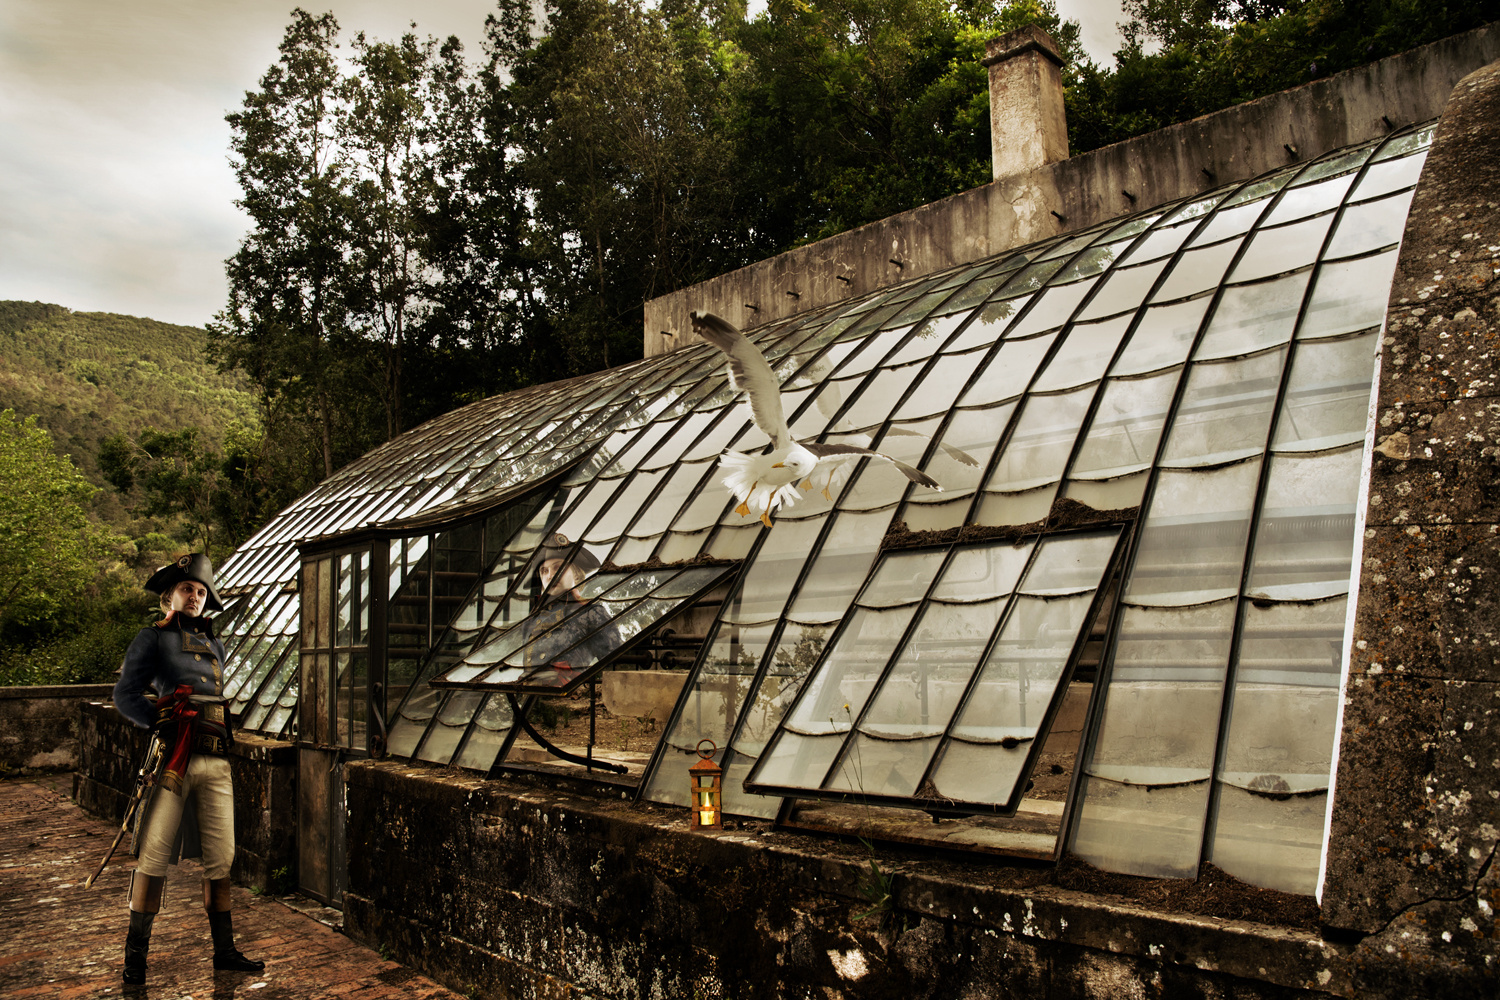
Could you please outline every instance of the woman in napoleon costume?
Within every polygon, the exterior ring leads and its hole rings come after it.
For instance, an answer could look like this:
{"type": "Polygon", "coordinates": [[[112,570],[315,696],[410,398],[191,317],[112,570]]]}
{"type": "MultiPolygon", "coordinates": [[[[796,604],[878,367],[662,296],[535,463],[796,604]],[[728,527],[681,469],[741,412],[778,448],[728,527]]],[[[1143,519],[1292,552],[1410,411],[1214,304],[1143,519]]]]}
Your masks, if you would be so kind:
{"type": "Polygon", "coordinates": [[[141,630],[129,646],[113,697],[116,708],[137,727],[154,730],[162,741],[165,762],[137,829],[134,848],[139,860],[131,881],[123,979],[126,984],[143,984],[153,919],[160,908],[167,867],[181,856],[201,857],[204,870],[204,897],[214,948],[214,969],[259,972],[265,963],[246,958],[234,945],[230,908],[230,871],[235,852],[232,780],[227,751],[232,740],[223,689],[225,651],[205,614],[224,609],[214,589],[212,564],[205,554],[194,552],[157,571],[144,586],[159,596],[165,619],[141,630]]]}

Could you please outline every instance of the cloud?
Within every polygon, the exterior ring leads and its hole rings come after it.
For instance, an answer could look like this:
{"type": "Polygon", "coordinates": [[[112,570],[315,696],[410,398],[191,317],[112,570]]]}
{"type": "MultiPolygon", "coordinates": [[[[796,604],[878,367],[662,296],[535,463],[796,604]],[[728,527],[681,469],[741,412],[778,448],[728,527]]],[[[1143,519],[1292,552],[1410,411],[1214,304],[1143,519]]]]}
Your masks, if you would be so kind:
{"type": "MultiPolygon", "coordinates": [[[[50,301],[75,309],[130,313],[195,326],[208,321],[227,299],[222,262],[234,252],[248,222],[233,204],[238,192],[228,160],[230,130],[224,120],[274,61],[293,0],[132,0],[131,4],[83,0],[8,0],[0,9],[0,205],[0,298],[50,301]]],[[[442,36],[457,33],[475,53],[492,0],[430,0],[421,7],[418,33],[442,36]]],[[[348,39],[361,29],[377,38],[394,38],[407,29],[413,5],[385,0],[351,0],[330,4],[348,39]]]]}

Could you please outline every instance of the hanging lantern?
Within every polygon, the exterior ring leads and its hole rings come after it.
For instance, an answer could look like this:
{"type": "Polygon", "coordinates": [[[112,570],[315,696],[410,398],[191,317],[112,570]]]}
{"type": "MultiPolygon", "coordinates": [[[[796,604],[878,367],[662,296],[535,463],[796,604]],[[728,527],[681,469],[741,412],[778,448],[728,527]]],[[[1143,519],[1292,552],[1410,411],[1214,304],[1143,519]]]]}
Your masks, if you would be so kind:
{"type": "Polygon", "coordinates": [[[690,806],[690,829],[695,830],[723,830],[721,785],[723,769],[715,763],[713,758],[718,749],[711,739],[702,739],[697,746],[697,753],[701,759],[689,769],[691,781],[690,806]]]}

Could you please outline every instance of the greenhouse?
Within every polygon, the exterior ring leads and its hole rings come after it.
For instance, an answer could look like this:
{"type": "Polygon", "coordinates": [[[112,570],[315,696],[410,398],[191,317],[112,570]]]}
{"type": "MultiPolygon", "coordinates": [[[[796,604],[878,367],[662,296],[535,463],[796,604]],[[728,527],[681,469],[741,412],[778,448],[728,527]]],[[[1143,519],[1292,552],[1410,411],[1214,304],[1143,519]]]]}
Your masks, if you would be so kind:
{"type": "MultiPolygon", "coordinates": [[[[769,819],[851,803],[973,820],[974,844],[1037,859],[1071,853],[1109,872],[1193,878],[1205,860],[1251,884],[1311,895],[1317,887],[1334,750],[1363,457],[1379,335],[1407,213],[1433,132],[1424,125],[1165,205],[745,331],[773,365],[796,438],[872,447],[928,472],[943,489],[913,485],[885,461],[849,461],[818,477],[771,524],[736,513],[717,462],[725,450],[757,451],[768,443],[725,376],[724,356],[703,342],[623,367],[482,401],[410,431],[335,474],[248,541],[220,571],[232,675],[225,684],[246,729],[335,755],[387,755],[493,775],[513,766],[519,713],[673,650],[686,678],[649,760],[575,769],[645,802],[687,805],[686,769],[702,739],[714,741],[728,814],[769,819]],[[561,671],[548,664],[588,637],[532,628],[540,549],[560,539],[598,563],[581,592],[609,615],[584,663],[561,671]]],[[[302,796],[338,790],[304,763],[302,796]]]]}

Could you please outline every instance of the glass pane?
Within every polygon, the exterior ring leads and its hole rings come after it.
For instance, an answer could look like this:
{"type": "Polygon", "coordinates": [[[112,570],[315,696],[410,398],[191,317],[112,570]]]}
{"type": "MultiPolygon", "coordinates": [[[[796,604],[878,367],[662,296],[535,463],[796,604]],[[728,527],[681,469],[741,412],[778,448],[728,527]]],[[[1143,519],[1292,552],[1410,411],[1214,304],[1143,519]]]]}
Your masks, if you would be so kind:
{"type": "Polygon", "coordinates": [[[1405,191],[1379,200],[1347,207],[1340,218],[1325,256],[1332,259],[1355,256],[1398,243],[1402,238],[1414,191],[1405,191]]]}
{"type": "Polygon", "coordinates": [[[685,505],[680,515],[672,525],[674,532],[696,532],[715,524],[726,512],[726,508],[733,505],[732,497],[714,475],[710,476],[700,487],[693,499],[685,505]]]}
{"type": "Polygon", "coordinates": [[[1118,530],[1103,532],[1053,536],[1044,540],[1020,590],[1023,595],[1046,597],[1068,595],[1097,588],[1103,571],[1116,545],[1118,530]]]}
{"type": "Polygon", "coordinates": [[[453,765],[487,772],[494,763],[497,755],[512,725],[512,715],[508,699],[498,694],[491,694],[486,696],[475,716],[474,722],[463,748],[453,762],[453,765]]]}
{"type": "Polygon", "coordinates": [[[868,608],[881,608],[913,603],[922,599],[944,561],[945,551],[941,549],[926,549],[922,550],[896,552],[887,554],[859,596],[859,605],[868,608]]]}
{"type": "Polygon", "coordinates": [[[1191,300],[1148,308],[1110,372],[1114,376],[1143,374],[1177,366],[1186,360],[1213,296],[1205,295],[1191,300]]]}
{"type": "Polygon", "coordinates": [[[804,626],[796,623],[787,623],[773,651],[764,677],[747,701],[734,744],[735,752],[759,755],[794,699],[808,673],[819,659],[837,623],[804,626]]]}
{"type": "Polygon", "coordinates": [[[706,529],[701,531],[691,532],[669,531],[662,540],[658,556],[664,562],[677,562],[696,558],[703,550],[709,539],[710,531],[706,529]]]}
{"type": "Polygon", "coordinates": [[[1377,326],[1383,323],[1398,253],[1394,249],[1385,253],[1354,260],[1324,265],[1320,268],[1304,320],[1298,331],[1298,337],[1303,339],[1330,336],[1377,326]]]}
{"type": "Polygon", "coordinates": [[[347,647],[352,644],[353,632],[353,621],[354,593],[355,583],[353,569],[353,554],[346,553],[336,557],[336,581],[334,597],[336,626],[335,635],[335,645],[347,647]]]}
{"type": "Polygon", "coordinates": [[[816,559],[786,615],[790,619],[805,623],[831,622],[843,617],[852,602],[860,584],[868,574],[894,510],[887,509],[870,513],[847,512],[838,514],[816,559]]]}
{"type": "Polygon", "coordinates": [[[1289,340],[1300,310],[1304,292],[1311,274],[1309,270],[1254,284],[1226,287],[1194,356],[1198,360],[1239,356],[1289,340]]]}
{"type": "MultiPolygon", "coordinates": [[[[837,497],[840,510],[871,510],[896,504],[907,492],[910,480],[889,461],[852,459],[823,464],[812,486],[819,486],[823,468],[831,466],[827,495],[837,497]],[[856,476],[846,489],[840,484],[844,477],[856,476]]],[[[914,467],[920,466],[938,421],[934,420],[892,427],[878,443],[867,434],[832,435],[827,443],[869,447],[914,467]]],[[[941,471],[944,477],[956,464],[944,459],[941,471]]],[[[916,493],[943,492],[924,486],[917,486],[916,493]]]]}
{"type": "Polygon", "coordinates": [[[1169,256],[1175,252],[1193,233],[1196,223],[1190,223],[1156,229],[1143,239],[1136,243],[1124,259],[1131,264],[1137,264],[1169,256]]]}
{"type": "MultiPolygon", "coordinates": [[[[627,533],[636,537],[653,536],[665,530],[677,517],[688,497],[694,494],[709,469],[709,463],[686,463],[667,470],[667,478],[657,495],[629,528],[627,533]]],[[[713,489],[718,485],[711,478],[708,483],[702,485],[704,489],[713,489]]]]}
{"type": "Polygon", "coordinates": [[[866,380],[863,390],[855,401],[849,404],[835,426],[842,429],[858,429],[881,423],[889,418],[897,402],[924,368],[919,364],[911,364],[900,368],[880,370],[866,380]]]}
{"type": "Polygon", "coordinates": [[[934,772],[934,784],[943,796],[999,804],[1010,800],[1033,742],[1049,707],[1094,597],[1091,592],[1063,599],[1018,598],[995,647],[981,671],[977,685],[952,732],[955,743],[934,772]],[[984,754],[953,749],[976,744],[998,751],[984,754]]]}
{"type": "Polygon", "coordinates": [[[946,346],[951,353],[980,346],[988,346],[1000,339],[1006,327],[1029,301],[1029,297],[1008,298],[987,304],[979,310],[970,324],[946,346]]]}
{"type": "Polygon", "coordinates": [[[1061,345],[1032,387],[1032,392],[1047,392],[1071,388],[1096,381],[1104,375],[1134,315],[1126,314],[1102,322],[1076,324],[1070,327],[1061,345]]]}
{"type": "Polygon", "coordinates": [[[974,464],[946,461],[942,464],[944,493],[927,490],[912,490],[911,499],[913,503],[941,503],[957,495],[977,488],[984,473],[984,468],[996,444],[1003,436],[1016,405],[1012,402],[984,408],[954,410],[940,438],[940,449],[956,450],[974,460],[974,464]]]}
{"type": "Polygon", "coordinates": [[[1226,271],[1239,249],[1240,240],[1231,240],[1224,243],[1187,251],[1176,262],[1165,280],[1152,297],[1152,302],[1167,302],[1186,298],[1216,287],[1224,280],[1226,271]]]}
{"type": "Polygon", "coordinates": [[[1316,603],[1247,608],[1231,702],[1229,728],[1219,775],[1219,799],[1213,835],[1208,844],[1208,859],[1231,874],[1255,885],[1309,895],[1315,893],[1331,767],[1346,608],[1344,597],[1316,603]],[[1282,734],[1280,739],[1266,740],[1265,733],[1282,734]]]}
{"type": "Polygon", "coordinates": [[[931,599],[954,602],[976,602],[1006,596],[1013,592],[1030,556],[1032,544],[1007,544],[963,546],[955,551],[932,594],[931,599]]]}
{"type": "Polygon", "coordinates": [[[823,526],[823,520],[819,518],[805,521],[783,521],[770,531],[746,574],[742,588],[725,608],[724,621],[751,624],[770,621],[779,617],[823,526]]]}
{"type": "MultiPolygon", "coordinates": [[[[800,733],[813,735],[847,731],[858,716],[898,642],[917,609],[916,604],[885,610],[857,609],[833,643],[816,672],[809,680],[801,701],[783,724],[800,733]]],[[[814,787],[822,781],[823,774],[803,776],[803,786],[814,787]]]]}
{"type": "Polygon", "coordinates": [[[1155,281],[1167,264],[1167,258],[1143,266],[1116,268],[1103,279],[1104,283],[1097,294],[1080,312],[1078,318],[1080,322],[1112,316],[1122,312],[1133,312],[1141,306],[1155,281]]]}
{"type": "Polygon", "coordinates": [[[1073,392],[1049,396],[1028,396],[1014,431],[1005,446],[1005,450],[985,486],[986,491],[1021,491],[1052,481],[1060,477],[1081,427],[1083,417],[1097,387],[1091,386],[1073,392]]]}
{"type": "Polygon", "coordinates": [[[1422,171],[1426,156],[1422,154],[1387,160],[1371,164],[1350,195],[1350,201],[1362,201],[1415,185],[1422,171]]]}
{"type": "Polygon", "coordinates": [[[1007,332],[1007,338],[1027,336],[1062,325],[1070,319],[1085,295],[1092,287],[1097,278],[1090,278],[1071,284],[1050,287],[1033,299],[1030,311],[1020,318],[1007,332]]]}
{"type": "Polygon", "coordinates": [[[727,625],[719,627],[700,670],[686,688],[677,722],[665,738],[670,745],[690,751],[703,738],[710,738],[720,747],[727,746],[734,725],[751,687],[753,679],[775,626],[767,624],[752,627],[727,625]]]}
{"type": "MultiPolygon", "coordinates": [[[[1230,207],[1228,202],[1189,243],[1190,246],[1203,246],[1220,242],[1232,236],[1240,236],[1252,228],[1268,204],[1265,197],[1254,200],[1243,202],[1230,207]]],[[[1237,195],[1231,201],[1236,200],[1241,196],[1237,195]]]]}
{"type": "Polygon", "coordinates": [[[1365,433],[1371,394],[1378,333],[1373,332],[1356,337],[1329,341],[1311,341],[1298,345],[1273,440],[1273,450],[1317,450],[1362,440],[1365,433]]]}
{"type": "Polygon", "coordinates": [[[988,526],[1028,525],[1046,518],[1049,514],[1058,491],[1058,484],[1052,483],[1041,487],[1016,493],[985,493],[972,519],[973,523],[988,526]]]}
{"type": "Polygon", "coordinates": [[[926,603],[911,635],[858,726],[861,732],[880,739],[901,740],[940,735],[946,728],[1009,601],[1005,597],[968,604],[926,603]]]}
{"type": "Polygon", "coordinates": [[[1085,480],[1071,480],[1065,485],[1064,496],[1100,511],[1121,510],[1137,507],[1141,502],[1150,472],[1143,472],[1112,479],[1095,481],[1085,480]]]}
{"type": "Polygon", "coordinates": [[[959,498],[935,503],[923,503],[911,502],[903,509],[902,520],[910,531],[939,531],[962,526],[972,504],[972,496],[964,496],[959,498]]]}
{"type": "Polygon", "coordinates": [[[1102,479],[1116,477],[1128,471],[1148,467],[1154,461],[1162,430],[1181,373],[1180,369],[1144,379],[1109,379],[1086,436],[1069,474],[1076,478],[1102,479]]]}
{"type": "Polygon", "coordinates": [[[1219,464],[1263,452],[1278,391],[1286,349],[1282,348],[1236,361],[1194,364],[1189,369],[1187,386],[1171,427],[1161,464],[1178,467],[1199,467],[1219,464]]]}
{"type": "Polygon", "coordinates": [[[821,781],[831,766],[843,742],[842,735],[810,736],[783,729],[763,760],[755,779],[758,783],[781,787],[816,787],[815,783],[821,781]]]}
{"type": "Polygon", "coordinates": [[[1264,222],[1264,226],[1272,226],[1300,219],[1339,207],[1357,174],[1350,172],[1337,177],[1304,186],[1288,188],[1264,222]]]}
{"type": "Polygon", "coordinates": [[[1043,336],[1019,341],[1006,341],[992,359],[980,371],[977,379],[959,400],[959,405],[965,407],[987,406],[993,403],[1020,395],[1031,381],[1056,336],[1052,333],[1043,336]]]}
{"type": "Polygon", "coordinates": [[[959,393],[963,391],[975,369],[985,355],[984,350],[974,350],[962,354],[941,356],[927,373],[908,399],[892,414],[892,419],[905,420],[942,413],[951,408],[959,393]]]}
{"type": "Polygon", "coordinates": [[[1073,851],[1085,860],[1106,870],[1161,877],[1196,878],[1198,868],[1236,601],[1228,600],[1195,607],[1175,609],[1124,608],[1098,735],[1087,757],[1073,851]]]}
{"type": "Polygon", "coordinates": [[[1199,604],[1238,593],[1252,508],[1257,490],[1261,464],[1258,459],[1211,471],[1161,470],[1123,598],[1130,603],[1179,606],[1199,604]]]}
{"type": "Polygon", "coordinates": [[[850,746],[823,787],[833,791],[842,791],[857,795],[910,797],[914,795],[927,763],[940,741],[936,736],[923,739],[895,740],[857,733],[851,741],[850,746]]]}
{"type": "MultiPolygon", "coordinates": [[[[603,544],[613,542],[623,533],[646,504],[647,499],[665,477],[668,470],[662,469],[652,472],[638,472],[629,477],[625,486],[615,491],[615,494],[596,516],[593,526],[583,533],[584,540],[591,544],[603,544]]],[[[568,533],[569,538],[577,537],[568,533]]]]}
{"type": "Polygon", "coordinates": [[[1313,263],[1319,258],[1326,235],[1335,217],[1334,213],[1329,213],[1294,224],[1274,229],[1261,229],[1254,236],[1230,276],[1230,280],[1237,282],[1254,280],[1295,270],[1313,263]]]}
{"type": "Polygon", "coordinates": [[[1349,591],[1355,528],[1355,508],[1360,482],[1362,446],[1354,445],[1342,450],[1312,455],[1275,455],[1271,462],[1251,566],[1248,596],[1284,600],[1314,600],[1349,591]]]}

